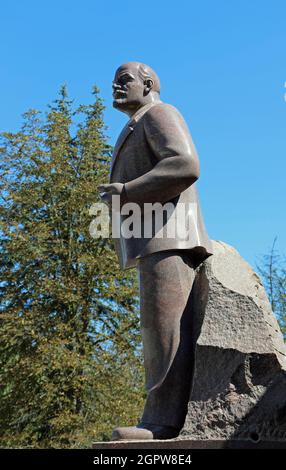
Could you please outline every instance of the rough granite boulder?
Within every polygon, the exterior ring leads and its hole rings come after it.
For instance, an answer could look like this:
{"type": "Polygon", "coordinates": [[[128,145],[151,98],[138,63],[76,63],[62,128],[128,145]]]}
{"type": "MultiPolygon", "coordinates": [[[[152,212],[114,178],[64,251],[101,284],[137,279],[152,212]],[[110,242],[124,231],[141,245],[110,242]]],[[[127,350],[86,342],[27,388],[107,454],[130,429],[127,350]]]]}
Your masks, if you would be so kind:
{"type": "Polygon", "coordinates": [[[286,349],[281,332],[260,279],[234,248],[222,242],[214,242],[214,255],[202,264],[198,269],[193,290],[193,323],[194,339],[196,343],[193,383],[186,420],[179,439],[251,439],[255,441],[271,439],[286,439],[286,349]]]}

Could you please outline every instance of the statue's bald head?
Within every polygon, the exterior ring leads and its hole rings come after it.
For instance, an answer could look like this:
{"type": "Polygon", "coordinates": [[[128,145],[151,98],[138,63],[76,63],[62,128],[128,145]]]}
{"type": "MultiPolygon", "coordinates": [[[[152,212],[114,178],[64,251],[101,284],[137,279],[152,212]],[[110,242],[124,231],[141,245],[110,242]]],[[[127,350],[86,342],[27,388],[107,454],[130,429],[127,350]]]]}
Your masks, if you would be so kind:
{"type": "Polygon", "coordinates": [[[158,76],[154,70],[152,68],[145,64],[140,62],[132,61],[121,65],[117,70],[117,73],[119,70],[126,69],[130,69],[134,71],[136,70],[139,76],[143,82],[149,79],[153,81],[152,91],[160,94],[160,81],[158,76]]]}
{"type": "Polygon", "coordinates": [[[160,92],[160,82],[158,76],[152,68],[145,64],[133,61],[122,64],[116,71],[113,83],[113,98],[114,96],[113,106],[122,111],[130,115],[131,115],[139,108],[148,103],[160,100],[159,96],[160,92]]]}

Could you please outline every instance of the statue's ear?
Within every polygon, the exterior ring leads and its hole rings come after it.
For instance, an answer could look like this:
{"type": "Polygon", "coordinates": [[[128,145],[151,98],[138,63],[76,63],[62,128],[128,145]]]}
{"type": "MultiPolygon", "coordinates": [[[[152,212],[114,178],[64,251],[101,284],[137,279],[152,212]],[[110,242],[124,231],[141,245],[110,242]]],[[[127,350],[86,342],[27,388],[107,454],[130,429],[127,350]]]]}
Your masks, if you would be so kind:
{"type": "Polygon", "coordinates": [[[145,89],[145,95],[146,95],[150,92],[153,87],[154,83],[152,79],[150,78],[149,78],[144,81],[145,89]]]}

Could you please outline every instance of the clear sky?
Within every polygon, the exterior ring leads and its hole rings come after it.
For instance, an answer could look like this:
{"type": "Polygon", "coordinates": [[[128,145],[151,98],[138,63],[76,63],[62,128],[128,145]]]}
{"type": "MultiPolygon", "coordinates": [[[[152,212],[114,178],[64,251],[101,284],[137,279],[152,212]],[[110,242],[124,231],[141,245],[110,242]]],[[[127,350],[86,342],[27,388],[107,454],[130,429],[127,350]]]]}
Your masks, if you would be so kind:
{"type": "Polygon", "coordinates": [[[0,28],[1,60],[0,89],[1,102],[0,130],[16,131],[21,123],[21,114],[29,108],[44,109],[56,96],[61,84],[66,83],[70,94],[77,103],[90,102],[92,85],[97,83],[106,106],[105,119],[112,145],[127,118],[112,108],[111,87],[114,71],[121,63],[132,60],[142,61],[155,69],[161,80],[162,100],[175,105],[183,114],[189,126],[201,160],[200,196],[206,223],[210,236],[233,245],[253,266],[260,254],[267,252],[275,236],[278,236],[277,247],[281,253],[286,253],[285,181],[286,167],[286,103],[285,98],[286,66],[286,0],[177,0],[137,1],[127,0],[123,2],[91,0],[51,0],[44,2],[33,0],[12,0],[1,3],[0,28]]]}

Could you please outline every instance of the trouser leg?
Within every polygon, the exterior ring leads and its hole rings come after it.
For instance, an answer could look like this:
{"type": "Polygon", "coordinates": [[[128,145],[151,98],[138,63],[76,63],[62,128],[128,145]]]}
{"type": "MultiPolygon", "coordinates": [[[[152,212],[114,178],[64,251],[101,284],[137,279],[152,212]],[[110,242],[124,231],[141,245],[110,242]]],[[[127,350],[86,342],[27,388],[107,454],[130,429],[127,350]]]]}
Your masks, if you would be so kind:
{"type": "Polygon", "coordinates": [[[143,343],[146,386],[148,393],[141,422],[181,428],[184,423],[190,390],[193,367],[193,350],[191,326],[191,292],[195,274],[188,253],[181,251],[166,251],[152,254],[141,259],[139,265],[140,302],[141,312],[141,327],[143,343]]]}

